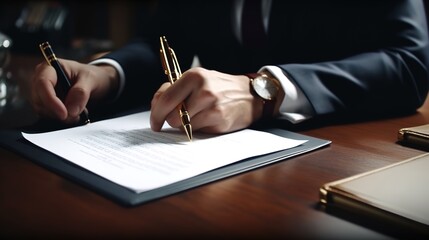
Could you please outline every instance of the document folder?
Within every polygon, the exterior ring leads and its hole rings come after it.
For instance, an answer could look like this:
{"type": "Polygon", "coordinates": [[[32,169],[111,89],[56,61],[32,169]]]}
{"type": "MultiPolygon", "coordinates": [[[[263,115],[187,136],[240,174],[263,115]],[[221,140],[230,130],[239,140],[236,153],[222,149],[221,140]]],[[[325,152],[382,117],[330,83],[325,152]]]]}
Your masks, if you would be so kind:
{"type": "Polygon", "coordinates": [[[428,172],[429,168],[429,154],[425,154],[412,158],[371,171],[336,181],[324,184],[320,189],[320,203],[328,209],[332,208],[358,216],[365,217],[369,220],[385,223],[388,228],[406,233],[406,237],[417,236],[424,236],[429,237],[429,176],[428,172]]]}
{"type": "Polygon", "coordinates": [[[401,128],[398,132],[398,142],[403,145],[405,146],[417,148],[427,151],[429,150],[429,124],[424,124],[426,125],[412,126],[414,127],[401,128]]]}
{"type": "Polygon", "coordinates": [[[34,145],[23,138],[20,131],[14,130],[6,130],[0,131],[0,146],[1,146],[27,158],[32,161],[52,171],[93,190],[98,193],[125,206],[134,206],[186,190],[224,178],[255,169],[273,163],[329,145],[331,141],[311,137],[296,133],[280,129],[267,129],[266,131],[289,138],[309,141],[297,147],[274,153],[247,159],[183,180],[166,186],[143,192],[137,193],[97,175],[58,156],[34,145]]]}

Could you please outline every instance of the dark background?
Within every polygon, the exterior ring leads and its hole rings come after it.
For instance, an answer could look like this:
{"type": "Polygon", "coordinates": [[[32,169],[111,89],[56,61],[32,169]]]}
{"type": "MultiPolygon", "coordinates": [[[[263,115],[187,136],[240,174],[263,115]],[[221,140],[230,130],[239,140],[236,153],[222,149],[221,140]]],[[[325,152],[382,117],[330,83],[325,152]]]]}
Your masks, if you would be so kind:
{"type": "MultiPolygon", "coordinates": [[[[45,41],[50,41],[56,50],[57,54],[67,58],[78,59],[89,54],[111,50],[121,46],[127,42],[134,34],[136,26],[136,11],[149,10],[154,6],[156,1],[133,1],[129,0],[121,1],[115,1],[15,1],[7,3],[5,1],[0,8],[0,31],[10,37],[13,43],[11,50],[13,53],[24,54],[40,54],[38,44],[45,41]],[[55,22],[58,17],[59,12],[61,12],[64,20],[55,22]]],[[[146,22],[140,22],[137,24],[150,24],[146,22]]]]}
{"type": "MultiPolygon", "coordinates": [[[[87,1],[68,1],[64,0],[54,1],[18,1],[4,2],[0,8],[0,32],[4,33],[10,37],[13,42],[12,51],[16,53],[31,54],[40,54],[37,47],[40,42],[49,41],[63,57],[78,59],[94,53],[108,51],[119,47],[125,44],[134,35],[136,27],[141,27],[145,24],[151,24],[150,22],[138,21],[137,14],[143,11],[150,12],[156,4],[157,0],[131,1],[133,0],[87,1]],[[48,21],[48,14],[59,10],[65,13],[64,21],[60,28],[56,28],[45,26],[48,21]],[[41,15],[45,15],[44,21],[37,21],[37,17],[32,17],[28,16],[31,11],[35,15],[39,14],[39,19],[42,19],[41,15]],[[34,24],[24,24],[17,27],[17,22],[24,20],[34,24]],[[27,11],[27,17],[24,16],[27,11]]],[[[429,0],[424,0],[426,7],[426,12],[428,13],[429,0]]]]}

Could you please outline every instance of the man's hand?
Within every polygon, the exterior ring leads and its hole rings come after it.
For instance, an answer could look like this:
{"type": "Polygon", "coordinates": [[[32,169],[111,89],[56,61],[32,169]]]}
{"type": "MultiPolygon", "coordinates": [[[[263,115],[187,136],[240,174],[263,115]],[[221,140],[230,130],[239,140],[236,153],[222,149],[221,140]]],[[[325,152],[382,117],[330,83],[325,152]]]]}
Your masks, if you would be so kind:
{"type": "Polygon", "coordinates": [[[263,104],[261,100],[255,98],[250,92],[249,78],[243,75],[231,75],[202,68],[192,68],[184,73],[181,78],[172,85],[169,83],[164,83],[154,95],[151,104],[151,126],[154,131],[159,131],[166,120],[171,127],[181,128],[181,121],[176,107],[181,103],[184,102],[190,115],[193,130],[211,133],[225,133],[245,128],[261,117],[263,104]]]}
{"type": "Polygon", "coordinates": [[[100,65],[100,66],[84,64],[72,60],[59,59],[60,63],[71,82],[71,87],[63,102],[56,94],[54,87],[58,84],[55,69],[44,62],[37,65],[31,80],[30,93],[29,100],[34,110],[43,117],[47,117],[60,120],[67,123],[74,123],[79,121],[79,115],[85,108],[89,101],[94,102],[101,100],[117,89],[118,83],[118,77],[116,71],[113,67],[106,65],[100,65]]]}

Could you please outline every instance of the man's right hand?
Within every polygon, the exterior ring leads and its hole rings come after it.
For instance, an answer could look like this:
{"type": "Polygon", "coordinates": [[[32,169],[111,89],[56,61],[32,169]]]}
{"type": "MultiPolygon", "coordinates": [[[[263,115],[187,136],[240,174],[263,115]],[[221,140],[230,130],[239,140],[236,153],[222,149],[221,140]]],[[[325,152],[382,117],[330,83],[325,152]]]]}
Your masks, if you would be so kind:
{"type": "Polygon", "coordinates": [[[30,94],[29,99],[33,109],[41,116],[56,119],[68,123],[75,123],[79,121],[79,115],[89,103],[94,104],[106,99],[110,94],[114,94],[118,87],[118,75],[116,71],[112,66],[106,65],[93,65],[85,64],[70,60],[60,59],[59,60],[72,85],[63,102],[57,95],[54,88],[58,84],[57,75],[54,68],[45,62],[40,63],[36,67],[30,83],[30,94]]]}

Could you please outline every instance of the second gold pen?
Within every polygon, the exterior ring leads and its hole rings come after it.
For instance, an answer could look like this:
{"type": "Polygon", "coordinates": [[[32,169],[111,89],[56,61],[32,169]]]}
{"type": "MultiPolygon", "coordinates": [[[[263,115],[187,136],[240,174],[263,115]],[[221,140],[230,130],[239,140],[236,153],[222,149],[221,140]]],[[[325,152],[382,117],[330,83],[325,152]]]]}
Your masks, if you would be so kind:
{"type": "MultiPolygon", "coordinates": [[[[165,36],[161,36],[160,39],[161,46],[160,49],[161,61],[163,66],[164,72],[167,75],[170,82],[172,84],[181,77],[182,74],[177,58],[173,49],[169,47],[168,43],[165,36]]],[[[192,141],[192,127],[189,114],[184,103],[180,103],[178,107],[179,114],[182,124],[187,135],[189,140],[192,141]]]]}

